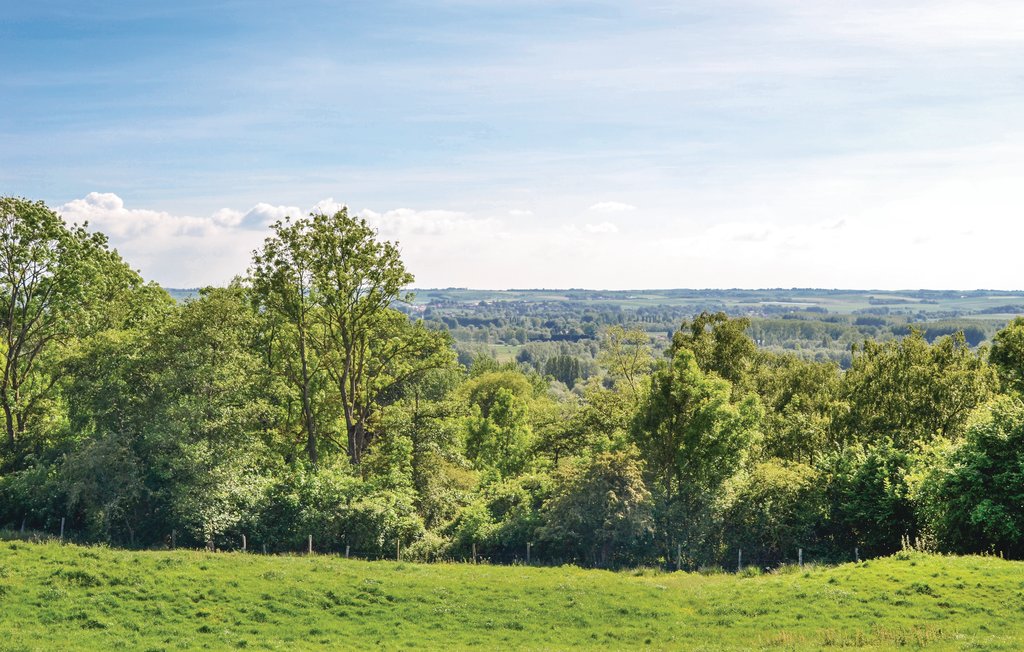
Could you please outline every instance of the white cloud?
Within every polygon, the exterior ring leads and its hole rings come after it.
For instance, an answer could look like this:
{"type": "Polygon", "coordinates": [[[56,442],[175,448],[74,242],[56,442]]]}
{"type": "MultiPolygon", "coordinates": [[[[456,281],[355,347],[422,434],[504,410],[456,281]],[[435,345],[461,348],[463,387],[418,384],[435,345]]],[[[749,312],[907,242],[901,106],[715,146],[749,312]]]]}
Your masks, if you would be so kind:
{"type": "MultiPolygon", "coordinates": [[[[90,192],[86,197],[68,202],[57,210],[67,221],[80,222],[87,221],[93,229],[102,231],[112,238],[123,239],[130,239],[138,237],[163,237],[186,236],[201,237],[211,235],[218,225],[213,218],[197,218],[185,216],[175,216],[165,212],[142,209],[127,209],[119,196],[113,193],[90,192]]],[[[218,210],[217,219],[223,219],[223,212],[218,210]]]]}
{"type": "Polygon", "coordinates": [[[316,202],[311,211],[313,213],[321,213],[327,215],[332,215],[342,209],[347,207],[346,205],[335,201],[332,197],[316,202]]]}
{"type": "Polygon", "coordinates": [[[592,234],[606,234],[617,233],[619,230],[618,226],[613,223],[606,221],[595,224],[591,224],[589,223],[584,226],[585,231],[592,234]]]}
{"type": "Polygon", "coordinates": [[[289,216],[294,218],[301,217],[303,214],[298,207],[274,206],[266,203],[260,202],[244,214],[238,225],[246,229],[261,230],[265,229],[275,222],[289,216]]]}
{"type": "Polygon", "coordinates": [[[610,213],[636,211],[637,207],[627,203],[615,201],[603,201],[592,205],[587,209],[590,211],[604,213],[610,213]]]}
{"type": "Polygon", "coordinates": [[[266,233],[267,225],[287,215],[301,215],[299,208],[259,203],[246,211],[223,207],[207,217],[177,215],[163,211],[126,207],[122,198],[113,193],[91,192],[83,198],[72,200],[56,209],[67,222],[88,222],[90,229],[103,232],[131,266],[138,268],[145,277],[173,287],[187,287],[225,283],[235,275],[244,274],[248,266],[252,250],[260,245],[266,233]]]}
{"type": "Polygon", "coordinates": [[[508,215],[515,218],[530,217],[534,215],[533,211],[529,210],[521,209],[512,209],[508,211],[508,215]]]}
{"type": "Polygon", "coordinates": [[[366,208],[358,213],[378,230],[381,236],[387,239],[397,239],[402,240],[424,236],[445,236],[458,233],[463,235],[493,230],[499,223],[492,219],[474,219],[462,212],[443,210],[431,210],[421,211],[408,208],[400,208],[381,213],[366,208]]]}
{"type": "MultiPolygon", "coordinates": [[[[771,168],[753,164],[666,190],[648,186],[641,176],[629,181],[646,188],[643,205],[628,215],[633,228],[621,228],[623,214],[595,212],[574,225],[565,218],[594,195],[587,188],[570,197],[531,198],[532,219],[511,219],[502,197],[488,198],[465,210],[365,209],[359,212],[386,239],[401,242],[403,259],[421,287],[467,286],[485,288],[532,287],[592,287],[597,288],[807,286],[894,289],[912,287],[949,288],[997,287],[1014,290],[1024,285],[1019,268],[1019,245],[1024,239],[1019,171],[1024,160],[1024,134],[1009,134],[997,145],[810,158],[771,168]]],[[[60,207],[67,220],[90,220],[92,227],[106,232],[125,258],[148,277],[173,287],[225,282],[248,267],[252,250],[260,246],[268,230],[257,227],[284,213],[303,215],[309,212],[265,202],[244,210],[225,208],[201,218],[127,206],[116,194],[94,193],[60,207]]],[[[312,209],[330,211],[342,205],[327,198],[312,209]]]]}

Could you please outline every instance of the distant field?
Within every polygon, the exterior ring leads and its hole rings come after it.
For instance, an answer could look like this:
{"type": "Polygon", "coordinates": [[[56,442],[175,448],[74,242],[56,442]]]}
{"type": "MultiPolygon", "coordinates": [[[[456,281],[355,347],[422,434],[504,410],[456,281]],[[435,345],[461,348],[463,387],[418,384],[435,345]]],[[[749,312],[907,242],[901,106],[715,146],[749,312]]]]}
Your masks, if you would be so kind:
{"type": "Polygon", "coordinates": [[[204,649],[609,649],[794,650],[832,648],[860,649],[1019,650],[1024,644],[1024,564],[986,557],[942,557],[913,553],[830,568],[795,569],[754,577],[655,572],[617,573],[565,567],[547,568],[348,561],[334,557],[279,557],[191,552],[126,552],[107,549],[4,541],[0,543],[0,650],[113,649],[151,650],[204,649]]]}
{"type": "Polygon", "coordinates": [[[471,303],[486,302],[566,303],[571,302],[593,307],[618,306],[626,309],[646,307],[667,306],[700,308],[714,303],[731,312],[743,312],[765,306],[790,307],[795,309],[822,308],[836,314],[849,314],[859,311],[885,307],[895,310],[910,310],[928,313],[975,313],[1003,306],[1014,307],[998,316],[1015,315],[1024,312],[1024,291],[941,291],[925,290],[903,291],[802,289],[691,289],[611,291],[589,290],[519,290],[419,289],[415,291],[417,304],[442,302],[471,303]]]}

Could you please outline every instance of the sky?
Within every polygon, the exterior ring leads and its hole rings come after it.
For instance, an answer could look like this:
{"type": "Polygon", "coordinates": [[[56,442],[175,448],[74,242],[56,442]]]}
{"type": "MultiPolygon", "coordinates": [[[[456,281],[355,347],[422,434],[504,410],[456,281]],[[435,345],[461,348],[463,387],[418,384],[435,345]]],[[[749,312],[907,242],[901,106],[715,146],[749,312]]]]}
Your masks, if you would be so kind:
{"type": "Polygon", "coordinates": [[[144,276],[171,288],[221,284],[244,272],[276,219],[347,206],[400,246],[417,287],[527,288],[812,287],[882,289],[1024,289],[1024,4],[1016,0],[722,0],[664,1],[495,0],[256,2],[233,0],[0,2],[0,193],[44,200],[70,222],[89,221],[144,276]]]}

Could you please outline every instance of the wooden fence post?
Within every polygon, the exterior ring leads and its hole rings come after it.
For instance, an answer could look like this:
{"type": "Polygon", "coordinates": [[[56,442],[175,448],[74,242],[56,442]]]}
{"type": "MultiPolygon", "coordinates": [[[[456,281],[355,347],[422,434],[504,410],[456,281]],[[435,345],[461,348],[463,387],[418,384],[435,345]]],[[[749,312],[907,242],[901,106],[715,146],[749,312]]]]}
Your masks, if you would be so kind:
{"type": "Polygon", "coordinates": [[[801,547],[798,551],[798,562],[800,567],[802,568],[803,566],[803,558],[802,549],[801,547]]]}
{"type": "Polygon", "coordinates": [[[65,517],[62,517],[61,521],[60,530],[60,540],[62,543],[64,538],[65,524],[65,517]]]}
{"type": "Polygon", "coordinates": [[[737,567],[738,571],[736,572],[741,572],[742,570],[742,549],[738,549],[738,562],[737,567]]]}
{"type": "Polygon", "coordinates": [[[348,559],[349,559],[350,547],[350,545],[346,545],[345,554],[345,558],[348,559]]]}
{"type": "Polygon", "coordinates": [[[313,552],[313,540],[312,535],[308,535],[308,546],[307,550],[308,554],[312,554],[313,552]]]}
{"type": "Polygon", "coordinates": [[[242,551],[245,552],[247,551],[247,542],[246,535],[242,534],[242,551]]]}
{"type": "Polygon", "coordinates": [[[860,561],[859,554],[859,547],[855,547],[855,559],[858,563],[860,561]]]}
{"type": "Polygon", "coordinates": [[[396,561],[400,561],[401,557],[400,558],[401,547],[400,540],[396,542],[396,561]]]}
{"type": "Polygon", "coordinates": [[[531,549],[532,543],[528,542],[527,541],[526,548],[526,564],[530,566],[531,560],[531,549]]]}
{"type": "Polygon", "coordinates": [[[477,550],[476,543],[472,543],[472,563],[475,564],[477,563],[477,550]]]}

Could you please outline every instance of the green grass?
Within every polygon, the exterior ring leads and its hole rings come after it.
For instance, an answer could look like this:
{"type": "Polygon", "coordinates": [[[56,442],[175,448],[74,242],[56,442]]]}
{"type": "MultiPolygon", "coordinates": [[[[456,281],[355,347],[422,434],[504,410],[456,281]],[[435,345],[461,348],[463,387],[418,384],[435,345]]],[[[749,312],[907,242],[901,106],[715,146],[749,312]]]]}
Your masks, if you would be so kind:
{"type": "Polygon", "coordinates": [[[199,649],[574,649],[578,648],[719,650],[844,648],[887,650],[901,647],[958,650],[1015,650],[1024,646],[1024,564],[992,558],[930,556],[916,553],[829,568],[796,569],[755,577],[638,571],[620,573],[577,569],[349,561],[333,557],[272,557],[192,552],[131,552],[0,540],[0,650],[111,649],[154,650],[199,649]]]}

